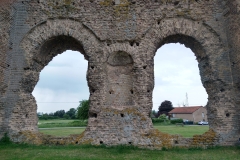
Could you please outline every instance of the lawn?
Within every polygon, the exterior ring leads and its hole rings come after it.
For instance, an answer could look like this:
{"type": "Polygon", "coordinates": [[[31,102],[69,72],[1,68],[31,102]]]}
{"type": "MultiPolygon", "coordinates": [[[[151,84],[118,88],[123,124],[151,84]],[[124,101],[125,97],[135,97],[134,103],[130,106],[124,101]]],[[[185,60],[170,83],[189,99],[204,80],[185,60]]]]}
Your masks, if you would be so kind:
{"type": "Polygon", "coordinates": [[[162,132],[171,134],[175,135],[176,134],[182,135],[184,137],[193,137],[193,135],[200,135],[204,133],[209,130],[209,126],[197,126],[185,125],[184,127],[180,126],[170,125],[166,125],[168,126],[155,126],[153,127],[161,131],[162,132]]]}
{"type": "Polygon", "coordinates": [[[82,133],[85,129],[85,127],[81,128],[73,128],[64,127],[60,128],[43,129],[45,128],[39,129],[39,131],[45,134],[57,136],[67,136],[71,134],[78,134],[82,133]]]}
{"type": "Polygon", "coordinates": [[[76,127],[85,126],[87,125],[87,121],[79,120],[66,120],[60,119],[56,119],[54,120],[39,120],[38,125],[39,128],[47,128],[62,127],[76,127]]]}
{"type": "MultiPolygon", "coordinates": [[[[210,128],[207,126],[184,126],[184,127],[172,125],[167,125],[169,126],[155,126],[153,127],[165,133],[174,134],[179,134],[183,136],[184,137],[191,137],[194,135],[198,134],[202,134],[208,130],[210,128]]],[[[85,129],[84,127],[80,128],[73,128],[64,127],[60,128],[56,128],[46,129],[41,129],[40,127],[40,132],[51,135],[60,136],[66,136],[72,134],[78,134],[82,133],[85,129]]]]}
{"type": "Polygon", "coordinates": [[[173,149],[165,151],[153,150],[144,149],[140,149],[129,146],[130,147],[124,146],[111,147],[99,146],[100,147],[86,145],[78,146],[35,146],[15,144],[1,145],[0,143],[0,159],[3,160],[65,160],[75,160],[79,159],[84,160],[221,160],[239,160],[240,154],[240,148],[236,147],[221,147],[213,148],[205,150],[199,149],[173,149]]]}
{"type": "Polygon", "coordinates": [[[42,124],[55,123],[59,123],[64,124],[71,123],[72,122],[76,120],[74,120],[70,119],[72,120],[60,119],[54,119],[52,120],[40,120],[39,119],[38,124],[42,124]]]}

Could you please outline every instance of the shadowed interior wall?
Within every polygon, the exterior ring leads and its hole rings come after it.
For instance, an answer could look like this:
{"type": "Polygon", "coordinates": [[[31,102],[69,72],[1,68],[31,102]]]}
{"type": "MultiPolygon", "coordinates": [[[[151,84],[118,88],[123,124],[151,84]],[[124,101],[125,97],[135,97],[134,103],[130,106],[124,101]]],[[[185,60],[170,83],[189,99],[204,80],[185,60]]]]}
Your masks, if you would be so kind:
{"type": "Polygon", "coordinates": [[[113,54],[108,58],[108,63],[106,66],[107,73],[108,77],[108,93],[105,94],[109,94],[106,101],[106,105],[123,106],[129,106],[133,105],[132,95],[133,93],[133,84],[132,73],[133,65],[132,67],[133,62],[132,58],[126,53],[122,52],[118,52],[113,54]]]}

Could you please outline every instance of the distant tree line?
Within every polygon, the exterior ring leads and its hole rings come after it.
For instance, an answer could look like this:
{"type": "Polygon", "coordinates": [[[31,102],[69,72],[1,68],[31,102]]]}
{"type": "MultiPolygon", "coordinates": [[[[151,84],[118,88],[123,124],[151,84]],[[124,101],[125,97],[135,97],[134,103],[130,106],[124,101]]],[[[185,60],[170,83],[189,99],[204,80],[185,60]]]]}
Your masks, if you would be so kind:
{"type": "Polygon", "coordinates": [[[89,104],[89,100],[82,100],[77,108],[78,109],[72,108],[70,108],[66,113],[65,110],[59,110],[53,113],[44,113],[38,112],[37,114],[40,120],[57,119],[79,119],[83,120],[88,119],[89,104]]]}
{"type": "MultiPolygon", "coordinates": [[[[77,119],[84,120],[88,119],[89,105],[89,100],[82,100],[79,105],[76,109],[74,108],[69,109],[69,111],[65,112],[65,110],[59,110],[53,113],[44,113],[44,114],[39,112],[37,113],[40,120],[41,119],[45,120],[50,119],[77,119]]],[[[164,115],[168,116],[168,112],[170,112],[174,108],[171,101],[166,100],[164,101],[163,101],[159,107],[157,113],[154,109],[151,113],[151,118],[157,118],[162,115],[164,115]]]]}

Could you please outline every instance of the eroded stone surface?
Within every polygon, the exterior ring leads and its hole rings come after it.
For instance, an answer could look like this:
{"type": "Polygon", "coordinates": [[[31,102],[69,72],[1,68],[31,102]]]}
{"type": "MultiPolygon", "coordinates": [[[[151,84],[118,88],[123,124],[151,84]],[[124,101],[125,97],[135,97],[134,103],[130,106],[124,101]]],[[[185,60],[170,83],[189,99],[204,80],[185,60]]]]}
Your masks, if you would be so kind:
{"type": "Polygon", "coordinates": [[[123,144],[129,144],[144,147],[156,148],[176,146],[199,146],[203,147],[215,145],[234,145],[239,143],[240,133],[240,79],[239,75],[240,29],[239,0],[138,0],[16,0],[0,1],[0,114],[0,138],[6,131],[15,142],[29,142],[37,144],[81,144],[85,143],[114,145],[123,144]],[[154,57],[157,49],[166,43],[181,43],[192,49],[198,61],[202,83],[208,93],[209,99],[207,106],[208,118],[211,130],[202,136],[195,136],[191,139],[186,139],[179,136],[171,136],[154,130],[149,116],[152,106],[152,93],[154,86],[154,57]],[[54,57],[68,49],[75,50],[81,52],[89,62],[87,77],[90,94],[90,108],[88,125],[84,133],[66,138],[56,138],[38,133],[36,112],[37,108],[36,102],[32,92],[39,78],[39,73],[54,57]]]}

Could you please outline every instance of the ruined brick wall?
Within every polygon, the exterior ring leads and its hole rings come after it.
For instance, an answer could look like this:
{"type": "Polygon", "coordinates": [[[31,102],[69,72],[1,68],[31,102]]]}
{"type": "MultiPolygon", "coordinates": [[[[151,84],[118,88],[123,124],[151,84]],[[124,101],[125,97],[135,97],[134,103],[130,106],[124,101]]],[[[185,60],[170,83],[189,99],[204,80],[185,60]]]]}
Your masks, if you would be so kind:
{"type": "Polygon", "coordinates": [[[13,19],[11,9],[12,11],[11,4],[15,1],[11,0],[7,1],[8,0],[2,0],[0,3],[0,52],[0,139],[2,136],[6,131],[6,125],[4,124],[4,120],[6,120],[10,113],[6,112],[7,109],[5,103],[6,105],[6,93],[8,85],[8,81],[10,76],[10,58],[6,57],[10,49],[12,49],[12,45],[10,36],[10,32],[11,24],[13,19]]]}
{"type": "Polygon", "coordinates": [[[232,71],[233,83],[233,88],[235,92],[233,96],[234,98],[235,107],[229,108],[225,108],[224,111],[225,116],[224,117],[224,125],[228,126],[224,132],[228,132],[227,136],[225,137],[229,139],[226,143],[226,145],[234,143],[235,139],[240,137],[240,106],[240,97],[239,99],[240,93],[240,66],[239,62],[240,58],[239,52],[240,54],[240,1],[238,0],[235,0],[231,1],[226,1],[224,4],[224,15],[225,19],[224,20],[226,25],[224,26],[226,30],[230,56],[230,62],[232,71]]]}
{"type": "Polygon", "coordinates": [[[158,147],[178,145],[182,146],[203,145],[235,145],[238,141],[240,128],[239,117],[238,87],[239,79],[238,70],[239,34],[239,5],[239,1],[217,0],[137,0],[17,0],[10,3],[4,3],[4,7],[0,8],[0,26],[1,42],[0,51],[1,56],[0,83],[0,136],[7,131],[14,141],[29,141],[21,137],[35,138],[38,143],[45,143],[45,138],[38,137],[37,118],[36,114],[37,106],[32,92],[38,80],[41,70],[57,55],[68,49],[80,51],[88,61],[87,77],[90,94],[90,102],[89,121],[85,132],[73,140],[76,143],[109,144],[107,145],[130,144],[146,147],[158,147]],[[182,43],[194,52],[198,61],[202,83],[208,93],[209,99],[207,106],[208,118],[211,130],[203,136],[187,139],[163,134],[154,130],[149,115],[152,108],[152,93],[154,86],[154,57],[158,48],[165,44],[178,42],[182,43]],[[209,136],[211,140],[205,143],[209,136]]]}

